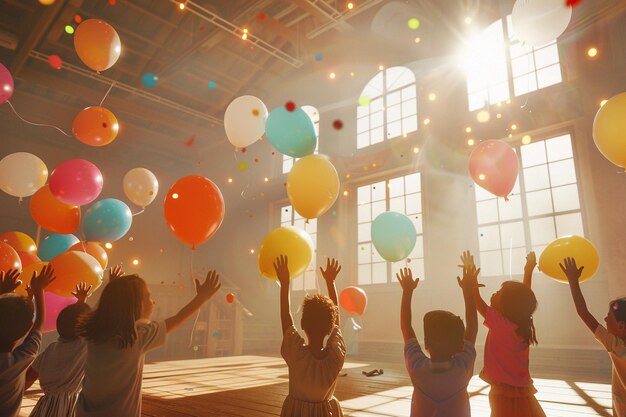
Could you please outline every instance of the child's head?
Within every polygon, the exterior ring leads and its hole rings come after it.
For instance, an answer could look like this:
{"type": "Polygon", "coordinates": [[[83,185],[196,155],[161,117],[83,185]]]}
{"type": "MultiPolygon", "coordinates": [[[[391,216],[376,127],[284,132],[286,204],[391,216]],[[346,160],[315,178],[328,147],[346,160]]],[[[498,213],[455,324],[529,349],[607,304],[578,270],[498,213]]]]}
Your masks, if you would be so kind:
{"type": "Polygon", "coordinates": [[[79,317],[92,311],[87,304],[80,302],[65,307],[59,314],[56,321],[56,327],[60,337],[67,340],[75,340],[78,336],[76,328],[79,317]]]}
{"type": "Polygon", "coordinates": [[[338,314],[337,308],[331,299],[321,294],[307,295],[303,301],[302,310],[301,327],[309,337],[323,337],[331,333],[336,321],[338,314]]]}
{"type": "Polygon", "coordinates": [[[34,312],[34,307],[31,300],[13,293],[0,295],[0,349],[3,351],[12,351],[16,346],[18,341],[27,335],[33,324],[34,312]]]}
{"type": "Polygon", "coordinates": [[[605,318],[606,325],[609,332],[623,339],[626,339],[626,298],[622,298],[611,301],[609,304],[609,307],[607,315],[605,318]]]}
{"type": "Polygon", "coordinates": [[[518,326],[516,333],[529,344],[537,344],[537,342],[532,315],[536,309],[538,304],[534,293],[530,287],[520,282],[514,281],[505,281],[497,292],[492,295],[491,300],[491,306],[496,309],[506,318],[518,326]]]}
{"type": "Polygon", "coordinates": [[[465,328],[463,322],[460,317],[448,311],[438,310],[427,312],[423,318],[424,326],[424,335],[425,347],[429,352],[432,357],[450,358],[459,352],[463,350],[463,343],[465,328]]]}

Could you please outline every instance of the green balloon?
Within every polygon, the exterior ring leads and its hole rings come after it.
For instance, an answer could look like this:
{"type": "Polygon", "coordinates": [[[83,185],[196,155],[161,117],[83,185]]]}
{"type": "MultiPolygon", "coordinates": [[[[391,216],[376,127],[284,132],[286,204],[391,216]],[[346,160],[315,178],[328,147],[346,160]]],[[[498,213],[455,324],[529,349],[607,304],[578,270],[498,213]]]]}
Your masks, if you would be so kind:
{"type": "Polygon", "coordinates": [[[277,150],[281,153],[293,157],[300,158],[313,153],[316,147],[317,140],[313,123],[308,115],[300,108],[295,108],[291,111],[287,110],[283,105],[271,111],[266,121],[265,130],[267,139],[272,145],[277,150]]]}
{"type": "Polygon", "coordinates": [[[372,242],[379,254],[386,260],[392,262],[396,262],[406,258],[411,252],[416,244],[417,234],[415,227],[411,220],[406,215],[396,212],[383,212],[372,222],[371,229],[372,242]]]}

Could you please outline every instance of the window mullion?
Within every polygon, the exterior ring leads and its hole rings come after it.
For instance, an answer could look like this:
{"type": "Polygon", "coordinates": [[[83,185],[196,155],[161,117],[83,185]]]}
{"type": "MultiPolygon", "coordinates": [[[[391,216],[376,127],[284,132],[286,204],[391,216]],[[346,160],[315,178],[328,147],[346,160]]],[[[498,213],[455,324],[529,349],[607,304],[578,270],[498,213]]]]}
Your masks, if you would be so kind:
{"type": "Polygon", "coordinates": [[[512,63],[510,48],[510,38],[508,24],[508,20],[506,17],[502,19],[502,24],[504,39],[504,44],[505,56],[507,72],[507,83],[509,91],[509,98],[515,97],[513,78],[512,63]]]}

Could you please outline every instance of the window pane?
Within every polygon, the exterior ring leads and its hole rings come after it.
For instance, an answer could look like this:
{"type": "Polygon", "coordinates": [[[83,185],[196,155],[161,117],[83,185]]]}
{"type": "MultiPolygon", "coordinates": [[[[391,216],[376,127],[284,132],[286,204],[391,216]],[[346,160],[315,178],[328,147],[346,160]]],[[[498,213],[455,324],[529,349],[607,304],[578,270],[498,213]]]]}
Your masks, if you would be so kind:
{"type": "Polygon", "coordinates": [[[573,184],[565,186],[552,189],[554,205],[555,212],[574,210],[580,209],[580,202],[578,192],[578,188],[577,184],[573,184]]]}
{"type": "Polygon", "coordinates": [[[357,108],[357,118],[361,118],[366,117],[369,115],[369,104],[367,105],[358,105],[357,108]]]}
{"type": "Polygon", "coordinates": [[[382,95],[383,91],[383,73],[381,72],[374,76],[366,86],[359,97],[367,97],[373,99],[382,95]]]}
{"type": "Polygon", "coordinates": [[[358,283],[362,285],[363,284],[371,284],[372,280],[371,279],[371,264],[367,264],[363,265],[359,265],[358,270],[358,283]]]}
{"type": "Polygon", "coordinates": [[[384,130],[382,126],[371,130],[370,135],[370,144],[381,143],[384,139],[384,130]]]}
{"type": "Polygon", "coordinates": [[[478,185],[474,184],[473,186],[474,186],[476,198],[477,201],[481,201],[487,199],[493,199],[494,195],[478,185]]]}
{"type": "Polygon", "coordinates": [[[504,249],[520,247],[525,247],[525,236],[523,222],[519,221],[521,222],[506,223],[500,224],[500,247],[504,249]]]}
{"type": "Polygon", "coordinates": [[[369,132],[365,132],[357,135],[357,149],[360,149],[366,147],[370,145],[369,140],[369,132]]]}
{"type": "Polygon", "coordinates": [[[365,117],[357,119],[357,133],[361,133],[369,130],[369,117],[365,117]]]}
{"type": "Polygon", "coordinates": [[[538,87],[543,88],[562,82],[562,78],[560,64],[557,64],[537,71],[538,87]]]}
{"type": "Polygon", "coordinates": [[[387,93],[386,100],[387,107],[395,105],[400,104],[401,100],[401,93],[400,91],[396,91],[388,94],[387,93]]]}
{"type": "Polygon", "coordinates": [[[552,163],[549,164],[550,180],[551,184],[553,187],[561,185],[576,183],[576,177],[573,159],[569,159],[561,161],[552,163]]]}
{"type": "Polygon", "coordinates": [[[291,224],[292,218],[292,206],[286,206],[282,208],[281,209],[281,224],[283,223],[287,223],[291,224]]]}
{"type": "Polygon", "coordinates": [[[468,95],[468,107],[470,111],[478,110],[486,106],[488,102],[488,94],[486,90],[480,90],[482,91],[475,92],[468,95]]]}
{"type": "Polygon", "coordinates": [[[423,232],[423,227],[420,215],[411,215],[409,217],[414,225],[416,230],[417,234],[422,234],[423,232]]]}
{"type": "Polygon", "coordinates": [[[357,209],[358,211],[358,221],[359,223],[368,222],[372,220],[371,217],[371,206],[369,205],[359,205],[357,209]]]}
{"type": "Polygon", "coordinates": [[[405,117],[416,114],[416,101],[414,100],[410,100],[402,103],[402,116],[405,117]]]}
{"type": "Polygon", "coordinates": [[[366,223],[362,223],[358,225],[358,241],[371,241],[371,224],[372,223],[368,222],[366,223]]]}
{"type": "Polygon", "coordinates": [[[497,199],[492,199],[479,202],[477,202],[477,221],[479,225],[481,224],[497,222],[499,220],[498,217],[497,199]]]}
{"type": "Polygon", "coordinates": [[[558,49],[556,43],[552,43],[552,44],[537,50],[534,52],[536,64],[536,68],[540,69],[555,64],[559,62],[559,56],[558,49]]]}
{"type": "Polygon", "coordinates": [[[549,189],[548,190],[544,190],[526,193],[526,199],[528,211],[528,216],[533,216],[551,213],[553,212],[552,203],[551,193],[549,189]]]}
{"type": "Polygon", "coordinates": [[[530,168],[523,169],[525,187],[526,191],[531,191],[548,188],[550,187],[550,185],[548,173],[548,169],[546,165],[541,165],[530,168]]]}
{"type": "Polygon", "coordinates": [[[371,189],[372,201],[383,201],[386,199],[386,195],[385,186],[386,185],[385,181],[380,181],[382,182],[378,182],[371,185],[371,189]]]}
{"type": "Polygon", "coordinates": [[[390,201],[389,210],[401,213],[405,213],[405,206],[404,197],[403,196],[390,199],[390,201]]]}
{"type": "Polygon", "coordinates": [[[499,249],[501,248],[500,244],[499,227],[498,225],[492,225],[494,226],[479,227],[479,245],[481,252],[490,250],[499,249]]]}
{"type": "Polygon", "coordinates": [[[415,77],[412,71],[405,67],[392,67],[385,70],[386,80],[386,90],[394,90],[409,84],[415,83],[415,77]]]}
{"type": "Polygon", "coordinates": [[[358,263],[361,264],[371,263],[372,245],[369,243],[362,243],[357,246],[359,246],[358,255],[358,263]]]}
{"type": "Polygon", "coordinates": [[[513,82],[514,84],[514,92],[516,96],[522,95],[537,90],[537,82],[535,73],[529,73],[531,74],[515,77],[513,82]]]}
{"type": "Polygon", "coordinates": [[[579,211],[578,213],[573,213],[564,215],[556,216],[555,219],[557,231],[557,235],[560,237],[568,235],[573,235],[584,236],[584,233],[581,215],[579,211]]]}
{"type": "Polygon", "coordinates": [[[392,121],[400,120],[401,116],[401,107],[398,103],[398,105],[388,106],[387,111],[387,122],[394,122],[392,121]]]}
{"type": "Polygon", "coordinates": [[[404,194],[404,177],[397,177],[399,178],[394,178],[389,180],[388,183],[388,187],[389,197],[396,197],[400,196],[404,194]]]}
{"type": "Polygon", "coordinates": [[[372,266],[372,282],[375,283],[386,283],[387,281],[387,266],[386,262],[382,262],[380,263],[374,263],[372,266]]]}
{"type": "Polygon", "coordinates": [[[486,276],[500,276],[503,274],[501,250],[497,250],[495,251],[480,251],[480,259],[481,275],[486,276]]]}
{"type": "Polygon", "coordinates": [[[358,187],[357,191],[358,205],[363,204],[371,202],[370,187],[369,185],[367,186],[358,187]]]}
{"type": "Polygon", "coordinates": [[[418,116],[414,115],[402,119],[402,126],[403,134],[407,134],[416,131],[418,128],[418,124],[417,117],[418,116]]]}
{"type": "Polygon", "coordinates": [[[571,139],[570,135],[564,135],[559,137],[551,139],[546,140],[545,142],[547,150],[548,161],[551,162],[574,157],[572,149],[571,139]]]}
{"type": "Polygon", "coordinates": [[[372,100],[370,103],[370,113],[381,112],[382,112],[383,108],[383,99],[382,97],[375,100],[372,100]]]}
{"type": "Polygon", "coordinates": [[[510,249],[502,250],[503,273],[508,276],[521,275],[524,273],[525,258],[527,254],[525,248],[514,248],[510,249]]]}
{"type": "Polygon", "coordinates": [[[405,177],[405,183],[406,193],[409,194],[419,192],[421,189],[421,184],[420,182],[421,178],[419,173],[413,173],[415,174],[410,174],[406,176],[405,177]]]}
{"type": "Polygon", "coordinates": [[[304,290],[304,282],[303,275],[301,275],[291,280],[290,285],[292,291],[304,290]]]}
{"type": "Polygon", "coordinates": [[[516,77],[527,74],[535,70],[534,64],[534,60],[532,54],[527,54],[521,56],[517,58],[512,59],[512,76],[516,77]]]}
{"type": "Polygon", "coordinates": [[[378,202],[372,203],[372,216],[375,220],[377,216],[386,211],[386,206],[385,201],[380,201],[382,202],[378,202]]]}
{"type": "Polygon", "coordinates": [[[544,218],[534,219],[529,221],[530,237],[531,242],[531,246],[544,245],[548,244],[553,241],[556,237],[555,230],[554,221],[552,217],[546,217],[544,218]]]}
{"type": "Polygon", "coordinates": [[[382,126],[384,122],[383,116],[383,112],[382,111],[378,111],[376,112],[371,114],[370,117],[370,124],[371,128],[374,128],[382,126]]]}
{"type": "Polygon", "coordinates": [[[521,149],[522,163],[523,167],[529,167],[537,165],[544,164],[547,162],[546,155],[545,147],[543,141],[539,141],[531,144],[522,146],[521,149]]]}
{"type": "Polygon", "coordinates": [[[405,201],[406,204],[405,211],[406,215],[421,213],[421,194],[417,193],[415,194],[411,194],[406,196],[405,201]]]}
{"type": "Polygon", "coordinates": [[[402,89],[402,101],[405,101],[411,99],[415,99],[416,97],[416,87],[414,86],[410,86],[402,89]]]}
{"type": "Polygon", "coordinates": [[[410,258],[423,258],[424,256],[423,240],[421,236],[417,236],[416,243],[413,249],[409,255],[410,258]]]}
{"type": "Polygon", "coordinates": [[[388,122],[387,127],[387,139],[390,139],[398,137],[402,135],[402,124],[400,120],[393,122],[388,122]]]}
{"type": "Polygon", "coordinates": [[[489,95],[490,103],[493,104],[507,100],[510,96],[509,93],[509,89],[508,82],[497,84],[489,87],[489,95]]]}
{"type": "Polygon", "coordinates": [[[519,193],[514,195],[509,196],[509,201],[505,201],[504,199],[497,199],[498,205],[499,215],[500,221],[516,219],[522,218],[523,215],[522,212],[521,195],[519,193]]]}

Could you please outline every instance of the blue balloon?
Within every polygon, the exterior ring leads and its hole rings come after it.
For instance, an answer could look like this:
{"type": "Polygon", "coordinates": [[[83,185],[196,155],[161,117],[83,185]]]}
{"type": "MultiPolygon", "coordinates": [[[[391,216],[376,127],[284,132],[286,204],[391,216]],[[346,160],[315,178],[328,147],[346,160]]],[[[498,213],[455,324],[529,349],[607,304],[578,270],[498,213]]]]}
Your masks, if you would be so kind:
{"type": "Polygon", "coordinates": [[[296,108],[292,111],[288,111],[284,105],[271,111],[266,121],[265,130],[267,138],[274,148],[285,155],[300,158],[313,153],[316,147],[317,140],[313,123],[308,115],[300,108],[296,108]]]}
{"type": "Polygon", "coordinates": [[[396,262],[406,258],[412,251],[416,243],[417,233],[414,225],[408,217],[403,214],[395,212],[383,212],[372,222],[371,229],[371,235],[373,244],[380,255],[386,260],[392,262],[396,262]]]}
{"type": "Polygon", "coordinates": [[[119,200],[115,199],[104,199],[97,202],[86,211],[83,222],[83,228],[85,235],[87,241],[110,242],[116,241],[125,235],[131,227],[132,221],[132,214],[130,209],[126,204],[119,200]]]}
{"type": "Polygon", "coordinates": [[[75,236],[71,234],[55,234],[53,233],[46,237],[39,245],[37,256],[43,261],[47,262],[51,260],[62,253],[66,252],[70,247],[79,242],[79,239],[75,236]]]}
{"type": "Polygon", "coordinates": [[[154,88],[157,84],[158,80],[158,76],[153,73],[144,73],[142,76],[142,82],[145,87],[150,88],[154,88]]]}

